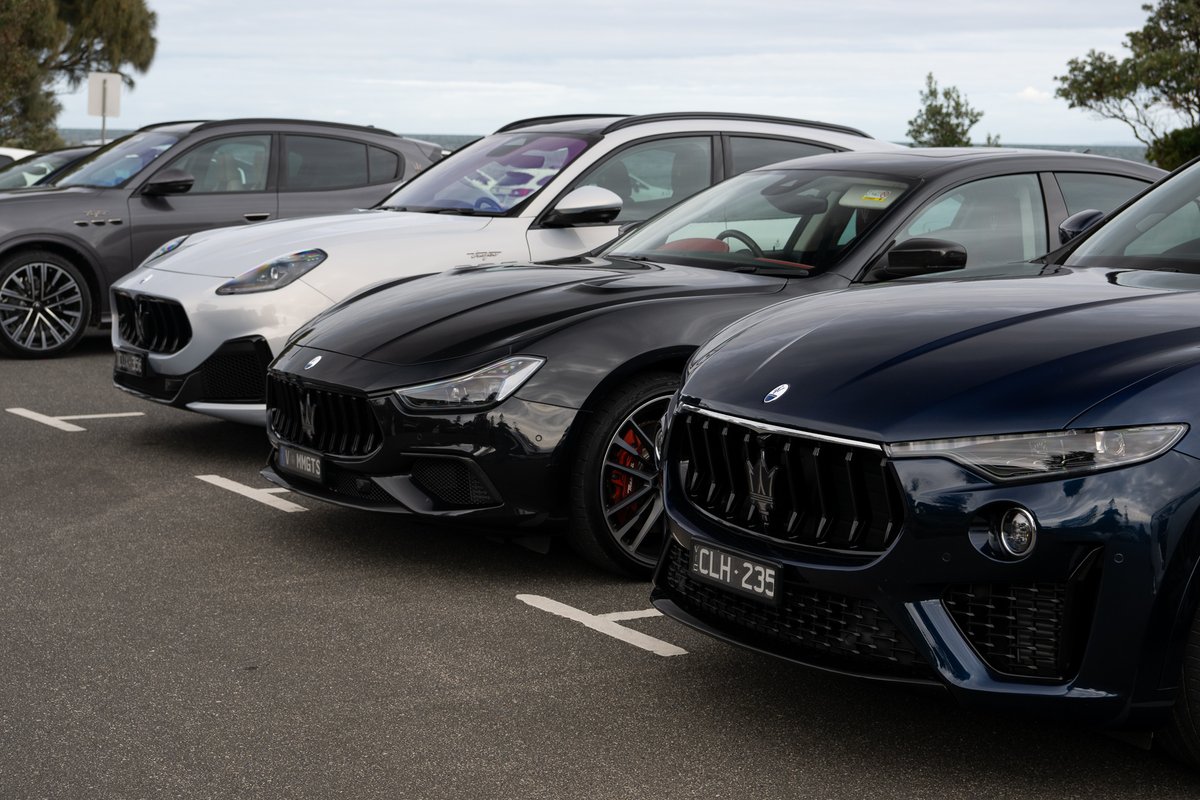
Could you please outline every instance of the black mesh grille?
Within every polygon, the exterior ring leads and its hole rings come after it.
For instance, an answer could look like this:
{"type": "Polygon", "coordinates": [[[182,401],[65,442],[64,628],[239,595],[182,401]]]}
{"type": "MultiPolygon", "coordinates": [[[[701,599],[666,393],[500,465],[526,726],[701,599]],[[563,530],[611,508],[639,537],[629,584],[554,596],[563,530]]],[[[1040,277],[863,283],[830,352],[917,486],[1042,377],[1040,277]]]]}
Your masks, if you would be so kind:
{"type": "Polygon", "coordinates": [[[1077,671],[1093,616],[1098,570],[1094,557],[1067,583],[997,584],[975,584],[949,587],[943,597],[943,603],[979,655],[992,669],[1008,675],[1052,679],[1066,679],[1077,671]]]}
{"type": "Polygon", "coordinates": [[[274,432],[281,440],[331,455],[364,456],[374,451],[382,442],[382,432],[367,398],[303,385],[296,381],[287,380],[276,374],[269,374],[267,381],[267,406],[269,423],[274,432]]]}
{"type": "Polygon", "coordinates": [[[696,580],[690,576],[690,553],[673,540],[669,545],[664,564],[667,591],[671,599],[684,610],[720,630],[726,631],[739,641],[775,653],[811,663],[857,672],[929,680],[934,677],[926,662],[915,651],[888,616],[870,600],[850,597],[804,587],[782,578],[778,605],[774,606],[737,596],[732,593],[696,580]]]}
{"type": "Polygon", "coordinates": [[[261,401],[265,395],[266,367],[269,357],[266,361],[255,352],[223,353],[218,352],[204,362],[201,368],[205,386],[203,399],[209,401],[261,401]]]}
{"type": "Polygon", "coordinates": [[[681,465],[684,492],[693,505],[736,527],[788,542],[827,549],[868,554],[881,552],[894,540],[903,523],[904,508],[895,476],[880,450],[819,441],[799,434],[761,433],[751,427],[686,411],[677,418],[672,435],[673,459],[681,465]]]}
{"type": "Polygon", "coordinates": [[[118,331],[122,339],[132,345],[152,352],[168,354],[178,352],[191,340],[192,332],[186,313],[181,305],[173,301],[146,295],[132,295],[122,292],[115,292],[118,331]]]}
{"type": "Polygon", "coordinates": [[[467,507],[476,507],[493,505],[499,502],[478,475],[465,463],[456,459],[436,458],[420,458],[414,462],[411,472],[411,478],[418,487],[436,499],[448,505],[467,507]]]}

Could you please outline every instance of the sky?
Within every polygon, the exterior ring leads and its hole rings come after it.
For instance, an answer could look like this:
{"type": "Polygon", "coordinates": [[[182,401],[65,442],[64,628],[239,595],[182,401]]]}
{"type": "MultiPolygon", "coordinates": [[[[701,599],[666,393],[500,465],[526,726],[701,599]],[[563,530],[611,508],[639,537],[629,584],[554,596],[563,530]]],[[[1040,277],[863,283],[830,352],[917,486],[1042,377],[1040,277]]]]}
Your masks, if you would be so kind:
{"type": "MultiPolygon", "coordinates": [[[[128,129],[167,120],[262,116],[329,120],[373,125],[401,133],[484,134],[520,117],[570,113],[648,113],[666,111],[736,111],[815,119],[853,126],[884,140],[905,141],[908,121],[918,112],[927,72],[942,86],[955,86],[984,117],[970,132],[978,144],[993,133],[1005,144],[1137,144],[1127,126],[1069,106],[1053,94],[1069,60],[1096,49],[1124,57],[1123,38],[1146,22],[1140,0],[1094,0],[1082,5],[1064,0],[894,0],[554,0],[337,0],[147,0],[158,17],[155,61],[121,97],[120,117],[108,119],[109,129],[128,129]]],[[[100,118],[88,116],[86,85],[75,91],[60,86],[60,127],[100,128],[100,118]]]]}

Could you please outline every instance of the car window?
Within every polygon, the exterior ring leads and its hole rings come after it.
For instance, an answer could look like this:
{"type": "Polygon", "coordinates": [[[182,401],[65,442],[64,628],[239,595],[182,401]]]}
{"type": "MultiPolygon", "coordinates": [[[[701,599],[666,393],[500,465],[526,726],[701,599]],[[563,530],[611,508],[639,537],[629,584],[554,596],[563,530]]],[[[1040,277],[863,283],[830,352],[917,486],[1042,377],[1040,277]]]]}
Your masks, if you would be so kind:
{"type": "Polygon", "coordinates": [[[617,256],[641,256],[728,268],[748,266],[809,272],[829,268],[853,250],[866,234],[883,220],[909,190],[909,184],[894,179],[862,173],[839,174],[827,171],[784,170],[761,170],[737,176],[667,212],[616,243],[609,252],[617,256]]]}
{"type": "Polygon", "coordinates": [[[1029,260],[1045,252],[1047,239],[1044,203],[1039,182],[1034,174],[1022,174],[982,179],[955,188],[929,202],[897,236],[897,243],[919,237],[946,240],[963,245],[968,254],[967,267],[973,267],[1029,260]]]}
{"type": "Polygon", "coordinates": [[[90,186],[107,188],[123,185],[175,145],[181,139],[179,134],[156,130],[133,134],[102,149],[93,157],[72,168],[54,182],[58,186],[90,186]]]}
{"type": "Polygon", "coordinates": [[[1066,202],[1069,215],[1091,209],[1110,212],[1138,193],[1148,188],[1150,182],[1121,176],[1084,173],[1058,172],[1055,176],[1066,202]]]}
{"type": "Polygon", "coordinates": [[[594,185],[609,189],[622,198],[623,206],[616,223],[645,220],[662,210],[712,185],[712,146],[710,137],[698,136],[644,142],[622,150],[602,161],[583,178],[581,185],[594,185]]]}
{"type": "Polygon", "coordinates": [[[376,183],[394,180],[401,176],[401,160],[397,153],[378,147],[370,146],[368,150],[368,163],[369,179],[371,183],[376,183]]]}
{"type": "Polygon", "coordinates": [[[729,140],[730,150],[730,162],[732,174],[738,174],[759,167],[791,159],[834,152],[832,148],[799,141],[758,137],[731,136],[729,140]]]}
{"type": "Polygon", "coordinates": [[[257,135],[224,137],[202,143],[168,164],[168,168],[179,169],[194,177],[195,181],[188,194],[261,191],[266,191],[271,138],[269,134],[257,135]]]}
{"type": "Polygon", "coordinates": [[[301,191],[342,188],[369,184],[369,176],[367,146],[362,143],[324,137],[289,135],[284,138],[285,177],[282,185],[286,190],[301,191]]]}

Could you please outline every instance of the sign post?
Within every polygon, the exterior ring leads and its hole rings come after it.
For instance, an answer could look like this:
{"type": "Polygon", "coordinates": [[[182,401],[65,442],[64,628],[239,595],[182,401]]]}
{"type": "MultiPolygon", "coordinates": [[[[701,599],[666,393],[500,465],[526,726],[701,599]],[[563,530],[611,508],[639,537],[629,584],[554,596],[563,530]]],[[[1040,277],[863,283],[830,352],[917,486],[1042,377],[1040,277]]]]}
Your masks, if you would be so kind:
{"type": "Polygon", "coordinates": [[[106,124],[108,116],[118,117],[120,112],[120,95],[122,80],[120,75],[116,73],[110,73],[90,72],[88,76],[88,114],[92,116],[102,116],[101,142],[106,145],[106,124]]]}

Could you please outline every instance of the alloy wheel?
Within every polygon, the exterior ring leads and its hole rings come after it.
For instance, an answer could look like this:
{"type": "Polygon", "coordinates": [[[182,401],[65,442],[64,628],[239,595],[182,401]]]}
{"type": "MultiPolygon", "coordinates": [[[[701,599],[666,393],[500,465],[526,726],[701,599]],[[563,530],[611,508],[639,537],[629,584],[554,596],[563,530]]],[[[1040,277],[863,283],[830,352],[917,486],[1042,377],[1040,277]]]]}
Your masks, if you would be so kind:
{"type": "Polygon", "coordinates": [[[9,274],[0,286],[0,330],[13,345],[29,352],[49,352],[59,349],[71,341],[84,323],[85,302],[82,289],[75,277],[60,266],[52,263],[35,261],[21,266],[9,274]]]}
{"type": "Polygon", "coordinates": [[[645,566],[653,566],[659,555],[665,534],[661,493],[661,477],[660,466],[655,450],[655,438],[661,429],[661,420],[671,397],[665,394],[642,403],[618,425],[609,443],[601,469],[600,492],[601,507],[611,540],[631,559],[645,566]]]}

